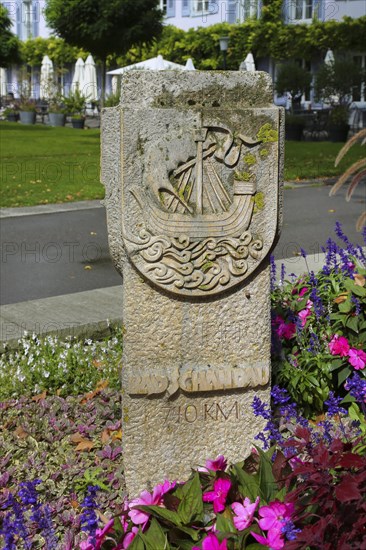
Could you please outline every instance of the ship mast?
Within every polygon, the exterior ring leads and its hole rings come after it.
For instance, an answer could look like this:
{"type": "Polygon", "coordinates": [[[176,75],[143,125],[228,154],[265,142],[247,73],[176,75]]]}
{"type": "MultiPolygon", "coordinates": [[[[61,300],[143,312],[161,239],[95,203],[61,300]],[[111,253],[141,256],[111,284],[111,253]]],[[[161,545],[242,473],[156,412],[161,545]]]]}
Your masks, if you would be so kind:
{"type": "Polygon", "coordinates": [[[203,213],[203,144],[206,139],[208,128],[200,128],[195,131],[195,141],[197,144],[196,171],[196,211],[199,215],[203,213]]]}

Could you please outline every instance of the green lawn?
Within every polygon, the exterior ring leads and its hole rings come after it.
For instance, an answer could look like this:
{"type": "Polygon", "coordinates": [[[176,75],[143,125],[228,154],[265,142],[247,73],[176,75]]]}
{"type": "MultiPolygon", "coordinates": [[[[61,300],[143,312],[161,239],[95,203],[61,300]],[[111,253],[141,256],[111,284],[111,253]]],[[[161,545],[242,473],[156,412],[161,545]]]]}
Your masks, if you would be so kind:
{"type": "Polygon", "coordinates": [[[99,180],[100,160],[100,130],[76,130],[72,128],[55,128],[41,125],[29,126],[18,123],[12,123],[0,122],[0,158],[1,162],[0,179],[0,204],[4,207],[25,206],[91,199],[104,198],[104,189],[99,180]]]}
{"type": "Polygon", "coordinates": [[[316,179],[340,175],[352,164],[356,161],[365,157],[366,150],[365,146],[358,144],[353,145],[340,164],[335,169],[334,162],[336,157],[343,144],[341,143],[332,143],[327,141],[319,142],[305,142],[287,141],[285,149],[285,172],[284,176],[286,181],[316,179]]]}
{"type": "MultiPolygon", "coordinates": [[[[82,200],[104,198],[104,189],[99,180],[100,160],[100,130],[77,130],[70,128],[54,128],[40,125],[28,126],[17,123],[0,122],[0,205],[4,207],[26,206],[82,200]]],[[[327,177],[340,174],[355,160],[362,158],[365,149],[359,145],[353,146],[339,167],[334,168],[334,160],[342,144],[326,142],[287,142],[285,157],[285,180],[302,180],[327,177]]]]}

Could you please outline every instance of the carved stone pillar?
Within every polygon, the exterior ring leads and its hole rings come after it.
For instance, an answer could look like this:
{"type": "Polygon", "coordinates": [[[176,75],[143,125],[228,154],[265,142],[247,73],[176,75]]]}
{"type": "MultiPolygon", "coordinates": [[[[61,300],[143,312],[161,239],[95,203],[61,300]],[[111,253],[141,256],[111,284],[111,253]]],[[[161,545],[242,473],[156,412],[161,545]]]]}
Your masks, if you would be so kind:
{"type": "Polygon", "coordinates": [[[269,401],[270,373],[270,313],[269,254],[279,233],[281,207],[282,111],[272,105],[271,79],[264,73],[230,72],[138,72],[127,73],[122,82],[121,106],[102,112],[102,180],[105,186],[110,246],[114,262],[123,277],[124,356],[122,370],[124,463],[127,487],[131,496],[166,479],[181,479],[188,475],[191,467],[223,453],[231,461],[241,460],[250,450],[254,437],[263,427],[262,421],[253,415],[251,405],[254,395],[269,401]]]}

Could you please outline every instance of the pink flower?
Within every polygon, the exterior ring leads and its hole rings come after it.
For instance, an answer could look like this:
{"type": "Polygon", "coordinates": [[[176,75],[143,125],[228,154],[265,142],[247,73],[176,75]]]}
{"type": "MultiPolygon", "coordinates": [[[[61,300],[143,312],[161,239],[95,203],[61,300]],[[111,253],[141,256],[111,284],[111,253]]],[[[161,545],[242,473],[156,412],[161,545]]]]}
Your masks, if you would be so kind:
{"type": "Polygon", "coordinates": [[[335,334],[329,344],[330,353],[333,355],[339,355],[342,357],[344,357],[348,355],[350,348],[348,341],[345,337],[335,334]]]}
{"type": "Polygon", "coordinates": [[[254,514],[257,507],[261,498],[257,497],[254,503],[251,503],[250,499],[246,497],[243,504],[236,502],[232,504],[232,508],[235,514],[233,521],[236,528],[240,531],[245,529],[252,523],[254,514]]]}
{"type": "Polygon", "coordinates": [[[203,494],[203,502],[213,502],[213,508],[215,514],[222,511],[225,509],[226,499],[228,493],[231,487],[231,482],[228,480],[219,478],[214,482],[213,491],[209,491],[203,494]]]}
{"type": "Polygon", "coordinates": [[[138,506],[145,505],[143,506],[160,505],[161,503],[161,496],[162,498],[161,486],[157,485],[154,489],[152,494],[145,490],[141,493],[139,498],[132,500],[129,504],[130,510],[128,514],[132,522],[136,525],[141,525],[143,530],[146,525],[150,517],[150,513],[133,508],[138,506]]]}
{"type": "Polygon", "coordinates": [[[138,527],[132,527],[132,530],[124,536],[122,544],[122,548],[123,550],[128,549],[128,547],[132,542],[136,536],[138,532],[138,527]]]}
{"type": "Polygon", "coordinates": [[[163,484],[159,484],[155,487],[154,491],[156,489],[160,489],[161,493],[161,497],[162,496],[171,490],[174,489],[176,485],[176,481],[172,482],[170,482],[167,480],[165,480],[163,484]]]}
{"type": "Polygon", "coordinates": [[[307,318],[310,314],[311,316],[311,311],[310,311],[313,304],[314,303],[310,300],[308,300],[305,308],[298,313],[298,316],[301,320],[301,324],[303,328],[306,324],[307,318]]]}
{"type": "Polygon", "coordinates": [[[275,331],[279,338],[290,339],[294,335],[296,331],[296,327],[294,323],[286,323],[283,318],[279,315],[277,315],[274,320],[274,323],[273,323],[276,327],[275,331]]]}
{"type": "Polygon", "coordinates": [[[176,482],[169,482],[167,479],[163,484],[159,484],[155,486],[152,493],[150,493],[146,490],[141,493],[139,498],[132,500],[129,504],[130,510],[128,514],[132,522],[136,525],[141,525],[143,530],[146,525],[149,519],[150,515],[148,512],[141,511],[136,508],[132,509],[133,507],[142,506],[140,505],[149,506],[154,505],[163,506],[162,496],[175,487],[176,482]]]}
{"type": "Polygon", "coordinates": [[[226,469],[227,465],[227,461],[224,457],[223,455],[219,455],[215,460],[207,460],[206,463],[206,468],[213,471],[223,471],[226,469]]]}
{"type": "Polygon", "coordinates": [[[358,349],[352,348],[349,351],[349,358],[348,360],[351,365],[356,369],[354,370],[361,370],[365,368],[366,364],[366,353],[363,351],[358,349]]]}
{"type": "Polygon", "coordinates": [[[89,543],[90,538],[89,536],[88,540],[82,541],[79,546],[80,550],[95,550],[95,546],[90,542],[89,543]]]}
{"type": "Polygon", "coordinates": [[[276,529],[272,529],[267,532],[267,537],[264,537],[253,532],[251,534],[260,544],[268,546],[272,550],[280,550],[284,547],[285,543],[281,536],[281,531],[276,529]]]}
{"type": "MultiPolygon", "coordinates": [[[[227,542],[228,541],[224,540],[220,543],[220,542],[214,534],[209,534],[203,541],[202,546],[202,550],[227,550],[227,542]]],[[[201,550],[199,547],[195,546],[191,548],[193,549],[191,550],[201,550]]]]}
{"type": "Polygon", "coordinates": [[[281,529],[283,520],[286,519],[290,519],[292,514],[294,513],[294,503],[284,503],[277,501],[272,501],[268,506],[264,506],[259,509],[258,513],[261,518],[258,523],[262,530],[281,529]]]}
{"type": "Polygon", "coordinates": [[[300,297],[301,299],[308,290],[308,287],[303,287],[298,293],[296,288],[295,287],[292,291],[292,295],[297,294],[299,295],[299,299],[300,297]]]}

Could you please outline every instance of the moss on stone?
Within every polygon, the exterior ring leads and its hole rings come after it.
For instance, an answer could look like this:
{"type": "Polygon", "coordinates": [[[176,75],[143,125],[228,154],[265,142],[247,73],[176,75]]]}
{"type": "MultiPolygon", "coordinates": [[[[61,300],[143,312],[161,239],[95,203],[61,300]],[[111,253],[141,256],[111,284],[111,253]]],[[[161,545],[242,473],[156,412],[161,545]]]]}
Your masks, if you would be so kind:
{"type": "Polygon", "coordinates": [[[254,202],[254,213],[258,212],[264,209],[265,202],[264,197],[264,193],[260,192],[257,192],[251,199],[252,202],[254,202]]]}
{"type": "Polygon", "coordinates": [[[247,182],[252,180],[254,175],[249,172],[244,171],[242,172],[235,171],[234,176],[236,181],[242,181],[247,182]]]}
{"type": "Polygon", "coordinates": [[[274,142],[278,141],[278,132],[271,127],[273,126],[269,123],[265,123],[259,130],[257,134],[257,139],[263,142],[264,143],[270,142],[274,142]]]}
{"type": "Polygon", "coordinates": [[[265,148],[264,148],[262,149],[261,149],[259,153],[260,157],[264,159],[268,157],[269,153],[269,150],[265,148]]]}
{"type": "Polygon", "coordinates": [[[244,160],[246,164],[250,166],[256,164],[256,159],[255,155],[251,153],[247,153],[244,157],[244,160]]]}

